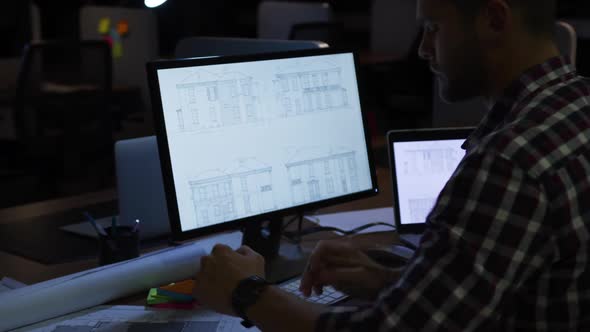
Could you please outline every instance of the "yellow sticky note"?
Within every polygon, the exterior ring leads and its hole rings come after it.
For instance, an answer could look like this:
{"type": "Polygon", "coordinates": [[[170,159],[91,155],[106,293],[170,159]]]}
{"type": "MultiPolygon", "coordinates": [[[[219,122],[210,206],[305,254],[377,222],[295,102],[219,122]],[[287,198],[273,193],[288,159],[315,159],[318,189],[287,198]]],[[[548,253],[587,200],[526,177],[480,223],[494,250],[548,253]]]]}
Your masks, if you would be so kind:
{"type": "Polygon", "coordinates": [[[112,46],[112,55],[114,58],[118,58],[122,57],[123,53],[123,49],[122,44],[123,43],[115,41],[112,46]]]}
{"type": "Polygon", "coordinates": [[[110,26],[110,19],[108,18],[103,18],[99,20],[98,31],[101,34],[106,34],[109,32],[110,26]]]}

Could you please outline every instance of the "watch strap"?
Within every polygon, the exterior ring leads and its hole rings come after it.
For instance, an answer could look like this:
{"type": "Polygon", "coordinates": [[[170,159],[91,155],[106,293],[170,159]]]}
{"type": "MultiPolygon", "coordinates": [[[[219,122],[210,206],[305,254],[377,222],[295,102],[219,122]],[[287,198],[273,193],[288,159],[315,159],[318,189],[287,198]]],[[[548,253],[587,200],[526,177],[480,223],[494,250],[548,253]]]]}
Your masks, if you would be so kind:
{"type": "Polygon", "coordinates": [[[232,307],[235,313],[245,321],[241,324],[247,327],[253,326],[253,323],[247,318],[246,313],[247,308],[256,303],[261,293],[270,283],[260,276],[254,275],[239,281],[232,294],[232,307]]]}

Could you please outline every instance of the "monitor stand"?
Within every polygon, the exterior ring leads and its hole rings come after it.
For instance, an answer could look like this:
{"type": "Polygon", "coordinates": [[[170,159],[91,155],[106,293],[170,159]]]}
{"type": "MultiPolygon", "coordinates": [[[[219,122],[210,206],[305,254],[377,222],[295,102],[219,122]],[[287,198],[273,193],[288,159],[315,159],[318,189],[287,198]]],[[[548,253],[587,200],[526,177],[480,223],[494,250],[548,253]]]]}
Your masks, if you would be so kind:
{"type": "Polygon", "coordinates": [[[282,217],[275,217],[264,221],[257,221],[248,223],[243,230],[243,237],[242,244],[247,245],[265,258],[266,264],[266,277],[268,281],[274,283],[283,281],[294,277],[300,275],[303,271],[307,262],[308,255],[303,252],[299,244],[288,243],[286,240],[281,242],[283,222],[282,217]]]}

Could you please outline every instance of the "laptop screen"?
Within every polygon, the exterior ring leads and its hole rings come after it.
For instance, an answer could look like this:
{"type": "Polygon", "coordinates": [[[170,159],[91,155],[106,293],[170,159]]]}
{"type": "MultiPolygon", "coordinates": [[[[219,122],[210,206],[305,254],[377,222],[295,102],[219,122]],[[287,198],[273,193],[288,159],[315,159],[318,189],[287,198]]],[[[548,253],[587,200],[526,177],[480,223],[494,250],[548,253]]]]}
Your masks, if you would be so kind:
{"type": "Polygon", "coordinates": [[[396,157],[396,173],[399,198],[400,222],[404,224],[421,223],[425,221],[428,214],[432,208],[440,192],[451,175],[458,165],[465,152],[460,148],[464,140],[434,140],[428,141],[398,142],[393,144],[396,157]]]}
{"type": "Polygon", "coordinates": [[[442,189],[453,173],[466,153],[461,147],[470,130],[461,130],[453,132],[442,129],[432,129],[418,133],[414,132],[389,133],[392,179],[395,200],[394,205],[398,225],[423,224],[434,205],[442,189]],[[442,133],[447,137],[436,138],[442,133]]]}

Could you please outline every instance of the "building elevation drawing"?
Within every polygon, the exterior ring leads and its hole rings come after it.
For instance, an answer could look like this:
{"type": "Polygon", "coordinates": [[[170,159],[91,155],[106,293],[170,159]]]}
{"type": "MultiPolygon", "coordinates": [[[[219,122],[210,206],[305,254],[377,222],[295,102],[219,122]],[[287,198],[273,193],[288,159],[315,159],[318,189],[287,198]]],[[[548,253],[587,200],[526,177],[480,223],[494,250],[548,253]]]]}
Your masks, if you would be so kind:
{"type": "Polygon", "coordinates": [[[304,113],[338,110],[348,106],[348,96],[347,91],[342,85],[341,68],[337,67],[332,68],[292,72],[277,74],[274,83],[274,89],[280,106],[279,115],[285,117],[306,114],[304,113]]]}
{"type": "Polygon", "coordinates": [[[407,155],[403,169],[405,174],[417,176],[421,175],[444,174],[449,174],[453,172],[462,158],[462,153],[456,149],[448,147],[442,147],[440,148],[419,148],[405,151],[407,155]]]}
{"type": "Polygon", "coordinates": [[[193,199],[197,226],[204,226],[238,218],[266,212],[276,209],[273,199],[272,184],[272,168],[253,160],[241,161],[237,168],[227,171],[210,171],[200,175],[198,179],[189,182],[193,199]]]}
{"type": "MultiPolygon", "coordinates": [[[[443,147],[439,148],[422,148],[406,151],[408,158],[404,163],[404,174],[416,176],[440,176],[448,178],[456,168],[462,157],[461,153],[456,149],[448,147],[443,147]]],[[[408,200],[411,218],[411,220],[416,223],[423,222],[432,209],[441,188],[431,193],[431,197],[412,198],[408,200]]]]}
{"type": "Polygon", "coordinates": [[[315,201],[358,191],[359,187],[356,159],[354,151],[346,150],[335,152],[330,151],[320,154],[316,151],[302,150],[295,156],[293,161],[286,164],[290,182],[290,188],[293,205],[298,205],[303,203],[315,201]]]}
{"type": "Polygon", "coordinates": [[[238,72],[232,72],[215,74],[206,70],[200,70],[184,79],[181,83],[176,84],[176,88],[180,102],[180,108],[176,109],[178,131],[192,131],[255,122],[261,120],[257,103],[257,84],[252,77],[238,72]]]}
{"type": "Polygon", "coordinates": [[[415,223],[420,223],[425,221],[428,215],[434,206],[437,197],[431,197],[429,198],[425,198],[421,199],[417,198],[408,200],[410,212],[410,222],[415,223]]]}

